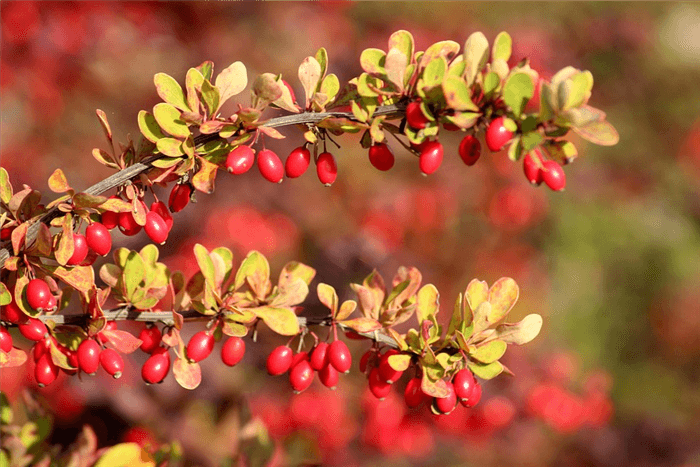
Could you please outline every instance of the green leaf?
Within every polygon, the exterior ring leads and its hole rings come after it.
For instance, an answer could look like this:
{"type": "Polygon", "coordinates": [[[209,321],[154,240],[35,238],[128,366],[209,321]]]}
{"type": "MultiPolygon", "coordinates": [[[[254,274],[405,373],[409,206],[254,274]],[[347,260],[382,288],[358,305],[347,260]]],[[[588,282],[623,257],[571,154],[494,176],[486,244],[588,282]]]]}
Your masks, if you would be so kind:
{"type": "Polygon", "coordinates": [[[153,114],[156,121],[160,127],[169,134],[178,138],[185,138],[190,135],[190,131],[186,123],[181,120],[180,112],[172,105],[165,103],[160,103],[155,105],[153,114]]]}
{"type": "Polygon", "coordinates": [[[428,62],[422,75],[422,85],[423,89],[427,88],[431,88],[442,85],[447,71],[447,61],[442,57],[435,57],[432,61],[428,62]]]}
{"type": "Polygon", "coordinates": [[[94,465],[94,467],[155,467],[156,465],[151,456],[146,450],[142,448],[136,443],[121,443],[108,448],[94,465]]]}
{"type": "Polygon", "coordinates": [[[72,198],[74,206],[77,208],[94,208],[102,206],[106,202],[108,198],[98,195],[93,195],[86,193],[76,193],[72,198]]]}
{"type": "Polygon", "coordinates": [[[556,96],[553,90],[553,86],[549,83],[542,81],[540,84],[540,108],[539,119],[542,123],[551,120],[554,116],[558,108],[556,96]]]}
{"type": "Polygon", "coordinates": [[[67,213],[64,217],[64,220],[62,228],[62,232],[55,254],[56,259],[58,263],[64,266],[73,254],[74,250],[73,229],[73,219],[71,214],[67,213]]]}
{"type": "Polygon", "coordinates": [[[159,139],[167,137],[162,131],[155,118],[151,113],[141,110],[138,115],[138,125],[141,132],[146,139],[154,143],[156,143],[159,139]]]}
{"type": "Polygon", "coordinates": [[[436,376],[444,374],[444,369],[439,364],[435,363],[431,365],[427,365],[423,362],[422,366],[423,370],[423,374],[421,382],[421,390],[427,395],[438,398],[443,398],[448,396],[450,392],[444,380],[437,378],[431,378],[431,375],[436,376]]]}
{"type": "Polygon", "coordinates": [[[494,378],[504,371],[504,369],[501,363],[497,361],[486,365],[473,362],[469,362],[468,365],[469,369],[474,373],[474,375],[484,380],[489,380],[494,378]]]}
{"type": "Polygon", "coordinates": [[[381,77],[386,74],[384,67],[386,55],[384,51],[374,48],[367,48],[361,54],[360,63],[363,70],[370,75],[377,77],[381,77]]]}
{"type": "Polygon", "coordinates": [[[482,303],[488,300],[488,294],[489,290],[488,285],[485,281],[480,281],[474,278],[468,285],[465,291],[465,298],[471,310],[474,311],[482,303]]]}
{"type": "Polygon", "coordinates": [[[237,290],[247,281],[254,293],[259,297],[264,297],[269,281],[270,270],[268,262],[264,255],[256,251],[250,251],[242,263],[237,272],[234,283],[234,290],[237,290]]]}
{"type": "Polygon", "coordinates": [[[213,69],[214,65],[212,61],[207,60],[195,68],[203,75],[204,79],[210,80],[213,76],[213,69]]]}
{"type": "Polygon", "coordinates": [[[4,283],[0,282],[0,306],[3,306],[8,304],[12,302],[12,296],[10,292],[4,283]]]}
{"type": "Polygon", "coordinates": [[[193,112],[198,113],[200,112],[200,101],[198,92],[201,92],[201,87],[205,77],[195,68],[190,68],[186,75],[186,81],[187,99],[189,107],[193,112]]]}
{"type": "Polygon", "coordinates": [[[181,87],[175,79],[164,73],[157,73],[154,77],[154,82],[158,95],[167,103],[183,111],[187,111],[191,109],[186,102],[184,93],[181,87]]]}
{"type": "Polygon", "coordinates": [[[4,392],[0,392],[0,422],[4,425],[9,425],[13,420],[13,412],[8,399],[4,392]]]}
{"type": "Polygon", "coordinates": [[[13,191],[12,186],[10,182],[8,172],[4,167],[0,167],[0,200],[4,203],[8,204],[13,195],[13,191]]]}
{"type": "Polygon", "coordinates": [[[294,282],[298,278],[303,280],[308,286],[315,276],[316,270],[300,262],[292,261],[285,265],[280,274],[278,285],[280,287],[284,287],[286,283],[294,282]]]}
{"type": "Polygon", "coordinates": [[[382,328],[382,324],[375,320],[370,318],[365,317],[353,318],[355,319],[339,321],[339,323],[350,328],[359,333],[367,333],[372,332],[378,330],[382,328]]]}
{"type": "Polygon", "coordinates": [[[576,108],[586,103],[590,97],[593,84],[593,75],[588,71],[583,71],[560,83],[558,90],[558,99],[562,110],[567,110],[572,108],[576,108]]]}
{"type": "Polygon", "coordinates": [[[207,282],[212,288],[216,288],[215,272],[213,263],[206,248],[200,244],[196,244],[194,247],[194,252],[197,263],[202,274],[207,282]]]}
{"type": "Polygon", "coordinates": [[[471,91],[461,77],[453,76],[448,76],[442,84],[443,91],[447,105],[451,108],[458,111],[478,111],[479,109],[473,102],[471,99],[471,91]]]}
{"type": "Polygon", "coordinates": [[[531,78],[526,73],[520,72],[516,72],[509,76],[505,82],[503,89],[503,99],[506,105],[510,107],[514,114],[518,117],[520,116],[526,104],[534,94],[534,87],[531,78]]]}
{"type": "Polygon", "coordinates": [[[201,98],[207,110],[208,115],[211,117],[215,116],[219,108],[220,104],[220,98],[219,91],[207,78],[202,82],[201,89],[201,98]]]}
{"type": "Polygon", "coordinates": [[[48,179],[48,185],[51,190],[56,193],[63,193],[72,190],[62,170],[59,168],[57,168],[48,179]]]}
{"type": "Polygon", "coordinates": [[[392,355],[388,358],[388,362],[391,368],[397,371],[403,371],[407,370],[410,364],[412,356],[407,354],[398,354],[396,355],[392,355]]]}
{"type": "Polygon", "coordinates": [[[220,98],[218,106],[219,108],[225,101],[243,91],[247,85],[247,71],[245,66],[241,61],[236,61],[228,67],[220,72],[215,81],[215,86],[218,90],[220,98]]]}
{"type": "Polygon", "coordinates": [[[615,128],[607,121],[599,121],[597,122],[593,122],[583,126],[579,126],[572,128],[576,133],[583,138],[595,144],[606,146],[611,146],[616,145],[619,141],[619,135],[615,128]]]}
{"type": "Polygon", "coordinates": [[[418,291],[417,298],[417,302],[416,315],[420,326],[424,320],[429,320],[437,314],[439,310],[439,294],[436,287],[432,284],[427,284],[418,291]]]}
{"type": "Polygon", "coordinates": [[[494,41],[492,53],[492,60],[500,59],[501,60],[508,61],[511,55],[512,49],[512,40],[510,36],[507,32],[503,31],[498,34],[494,41]]]}
{"type": "Polygon", "coordinates": [[[297,335],[300,331],[298,321],[296,316],[292,309],[288,308],[259,307],[248,310],[254,313],[265,322],[266,325],[274,332],[281,335],[288,336],[297,335]]]}
{"type": "Polygon", "coordinates": [[[493,93],[497,89],[500,84],[501,79],[497,73],[493,72],[488,72],[484,78],[483,82],[484,94],[489,95],[493,93]]]}
{"type": "Polygon", "coordinates": [[[521,135],[515,135],[511,141],[508,150],[507,154],[509,159],[513,161],[518,161],[522,155],[523,149],[521,142],[521,135]]]}
{"type": "Polygon", "coordinates": [[[574,144],[568,141],[562,140],[555,141],[549,140],[544,145],[545,149],[552,159],[563,165],[573,162],[578,156],[577,150],[574,144]]]}
{"type": "Polygon", "coordinates": [[[145,266],[142,258],[136,251],[132,251],[128,254],[122,274],[122,280],[125,287],[126,297],[128,300],[134,295],[145,275],[145,266]]]}
{"type": "Polygon", "coordinates": [[[463,310],[463,295],[460,293],[456,301],[450,321],[448,327],[446,339],[450,339],[450,337],[454,335],[455,331],[459,330],[462,322],[464,321],[463,310]]]}
{"type": "Polygon", "coordinates": [[[414,39],[411,33],[405,30],[400,30],[393,33],[390,37],[388,43],[388,50],[395,49],[402,53],[406,58],[407,63],[410,63],[414,53],[414,39]]]}
{"type": "Polygon", "coordinates": [[[408,344],[406,340],[397,332],[394,329],[390,328],[386,328],[385,332],[396,342],[399,348],[399,349],[403,351],[408,350],[408,344]]]}
{"type": "Polygon", "coordinates": [[[522,151],[527,152],[533,149],[539,145],[544,139],[542,135],[537,131],[530,131],[532,132],[525,133],[521,136],[520,141],[522,151]]]}
{"type": "MultiPolygon", "coordinates": [[[[319,64],[321,69],[321,78],[325,77],[328,69],[328,54],[325,48],[321,47],[316,53],[314,57],[319,64]]],[[[321,90],[318,87],[317,90],[321,90]]]]}
{"type": "Polygon", "coordinates": [[[478,120],[481,114],[476,112],[457,112],[453,115],[447,115],[442,117],[447,121],[463,129],[468,129],[474,126],[478,120]]]}
{"type": "Polygon", "coordinates": [[[475,32],[469,36],[464,46],[464,60],[466,64],[465,76],[468,85],[471,85],[475,80],[476,75],[482,70],[488,61],[489,51],[489,46],[488,41],[483,33],[479,32],[475,32]]]}
{"type": "Polygon", "coordinates": [[[493,340],[481,345],[477,346],[475,350],[469,354],[470,357],[484,364],[490,364],[500,359],[504,354],[507,348],[507,344],[502,340],[493,340]]]}

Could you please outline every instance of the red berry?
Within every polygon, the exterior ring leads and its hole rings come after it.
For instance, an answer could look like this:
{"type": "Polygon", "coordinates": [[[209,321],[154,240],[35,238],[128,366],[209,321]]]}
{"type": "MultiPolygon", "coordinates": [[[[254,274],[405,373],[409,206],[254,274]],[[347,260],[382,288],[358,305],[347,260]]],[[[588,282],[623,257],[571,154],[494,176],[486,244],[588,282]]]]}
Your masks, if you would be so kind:
{"type": "Polygon", "coordinates": [[[372,145],[369,149],[369,159],[371,164],[380,171],[388,171],[393,167],[395,160],[394,155],[390,148],[384,143],[372,145]]]}
{"type": "Polygon", "coordinates": [[[99,366],[101,349],[98,343],[92,339],[84,339],[79,346],[77,350],[79,366],[80,370],[88,374],[94,374],[97,370],[99,366]]]}
{"type": "Polygon", "coordinates": [[[320,342],[316,347],[311,353],[310,358],[310,364],[312,368],[316,371],[320,371],[328,365],[328,352],[329,344],[325,342],[320,342]]]}
{"type": "Polygon", "coordinates": [[[329,388],[334,389],[336,388],[339,381],[339,373],[332,365],[328,364],[319,371],[319,378],[323,385],[329,388]]]}
{"type": "Polygon", "coordinates": [[[434,173],[440,166],[442,162],[444,152],[443,145],[437,141],[431,141],[423,145],[420,155],[419,161],[419,165],[421,172],[427,175],[434,173]]]}
{"type": "Polygon", "coordinates": [[[290,369],[292,363],[293,355],[292,349],[287,346],[279,346],[272,351],[268,357],[266,365],[268,373],[271,375],[280,375],[286,372],[290,369]]]}
{"type": "Polygon", "coordinates": [[[421,386],[421,378],[417,377],[411,379],[408,383],[405,390],[404,394],[405,402],[409,408],[413,408],[418,406],[426,400],[428,396],[422,391],[421,386]]]}
{"type": "MultiPolygon", "coordinates": [[[[106,228],[111,230],[118,225],[118,212],[106,211],[101,214],[100,221],[106,228]]],[[[116,195],[112,195],[109,199],[122,199],[116,195]]]]}
{"type": "Polygon", "coordinates": [[[467,369],[462,369],[455,374],[453,380],[453,384],[456,396],[461,401],[467,400],[472,392],[474,387],[477,383],[472,372],[467,369]]]}
{"type": "Polygon", "coordinates": [[[4,326],[0,326],[0,350],[4,351],[4,352],[8,353],[12,350],[13,346],[13,342],[12,337],[9,332],[4,326]]]}
{"type": "Polygon", "coordinates": [[[505,127],[505,117],[500,117],[493,120],[486,131],[485,138],[488,148],[493,152],[500,151],[505,145],[513,137],[513,133],[505,127]]]}
{"type": "Polygon", "coordinates": [[[537,186],[541,184],[543,180],[543,172],[539,164],[542,164],[542,159],[539,153],[539,150],[536,149],[526,154],[523,161],[524,172],[527,179],[530,183],[537,186]]]}
{"type": "Polygon", "coordinates": [[[481,398],[482,394],[482,389],[481,385],[477,381],[473,387],[471,392],[467,398],[460,401],[463,406],[470,408],[478,404],[481,398]]]}
{"type": "Polygon", "coordinates": [[[143,351],[147,353],[151,353],[157,348],[158,348],[161,342],[162,336],[161,332],[157,326],[148,326],[141,330],[138,338],[142,341],[140,348],[143,351]]]}
{"type": "Polygon", "coordinates": [[[466,135],[460,143],[459,148],[459,154],[464,163],[468,166],[471,166],[475,164],[479,158],[481,154],[481,145],[479,141],[475,136],[471,135],[466,135]]]}
{"type": "Polygon", "coordinates": [[[368,381],[370,390],[375,397],[382,400],[390,393],[391,389],[391,384],[381,380],[378,368],[373,368],[370,372],[368,381]]]}
{"type": "Polygon", "coordinates": [[[239,337],[229,337],[222,347],[221,354],[222,361],[228,366],[234,366],[240,362],[244,356],[245,352],[245,342],[239,337]]]}
{"type": "Polygon", "coordinates": [[[292,387],[295,393],[300,393],[309,387],[313,381],[314,376],[314,372],[309,363],[308,360],[302,360],[291,368],[289,378],[292,387]]]}
{"type": "Polygon", "coordinates": [[[337,178],[337,165],[334,156],[329,152],[323,152],[318,156],[317,165],[317,175],[322,184],[326,186],[331,186],[337,178]]]}
{"type": "Polygon", "coordinates": [[[309,354],[305,350],[294,355],[291,363],[290,368],[292,368],[298,364],[300,362],[304,360],[309,361],[309,354]]]}
{"type": "Polygon", "coordinates": [[[84,261],[80,263],[80,266],[91,266],[96,260],[98,255],[97,254],[94,250],[90,249],[89,250],[87,256],[84,261]]]}
{"type": "Polygon", "coordinates": [[[450,122],[444,122],[443,124],[443,128],[448,131],[460,131],[461,129],[460,127],[450,122]]]}
{"type": "Polygon", "coordinates": [[[59,373],[59,367],[54,364],[49,353],[46,353],[40,357],[35,366],[35,377],[39,387],[45,387],[55,381],[59,373]]]}
{"type": "Polygon", "coordinates": [[[406,108],[406,120],[408,125],[412,128],[420,130],[426,127],[429,120],[423,113],[419,102],[413,101],[408,104],[406,108]]]}
{"type": "Polygon", "coordinates": [[[384,381],[391,383],[398,381],[402,375],[404,371],[398,371],[393,369],[390,364],[388,360],[390,356],[395,355],[401,353],[393,349],[386,352],[380,359],[378,368],[379,370],[380,378],[384,381]]]}
{"type": "Polygon", "coordinates": [[[170,194],[168,204],[171,212],[179,212],[187,206],[190,201],[192,193],[192,187],[188,184],[176,184],[173,188],[170,194]]]}
{"type": "Polygon", "coordinates": [[[146,361],[142,367],[142,377],[144,381],[150,384],[154,384],[162,382],[165,377],[168,373],[170,366],[170,358],[167,350],[161,347],[155,351],[146,361]]]}
{"type": "Polygon", "coordinates": [[[40,311],[45,311],[50,303],[50,298],[52,295],[48,285],[43,279],[32,279],[28,284],[25,290],[27,301],[31,308],[40,311]]]}
{"type": "Polygon", "coordinates": [[[45,325],[41,320],[34,318],[29,318],[26,322],[18,325],[21,334],[26,338],[30,340],[37,341],[43,339],[48,331],[45,325]]]}
{"type": "Polygon", "coordinates": [[[51,338],[43,338],[37,342],[32,348],[32,355],[35,362],[39,360],[42,355],[46,354],[49,350],[51,343],[51,338]]]}
{"type": "Polygon", "coordinates": [[[253,166],[255,159],[255,155],[252,149],[248,146],[241,145],[232,150],[228,155],[224,165],[227,171],[236,175],[242,174],[248,171],[253,166]]]}
{"type": "Polygon", "coordinates": [[[304,174],[310,164],[311,154],[309,150],[303,146],[300,146],[291,151],[285,162],[285,171],[288,178],[296,178],[304,174]]]}
{"type": "Polygon", "coordinates": [[[14,229],[14,227],[5,227],[7,228],[2,228],[0,231],[0,241],[4,241],[10,239],[11,237],[12,232],[14,229]]]}
{"type": "Polygon", "coordinates": [[[2,307],[2,312],[0,315],[2,319],[10,322],[16,324],[26,321],[28,317],[18,306],[14,300],[6,305],[2,307]]]}
{"type": "Polygon", "coordinates": [[[215,341],[213,334],[210,334],[205,331],[199,331],[191,337],[187,345],[187,355],[190,360],[197,362],[204,360],[210,355],[214,347],[215,341]]]}
{"type": "Polygon", "coordinates": [[[101,344],[105,344],[108,340],[103,334],[103,331],[107,331],[116,330],[117,328],[117,322],[115,321],[108,321],[106,324],[104,329],[97,334],[97,339],[101,344]]]}
{"type": "Polygon", "coordinates": [[[47,306],[46,310],[49,311],[55,311],[57,307],[57,301],[55,296],[51,295],[49,299],[49,303],[47,306]]]}
{"type": "Polygon", "coordinates": [[[352,358],[349,350],[346,344],[343,341],[337,340],[330,344],[328,351],[328,360],[330,364],[334,366],[337,371],[341,373],[348,373],[352,365],[352,358]]]}
{"type": "Polygon", "coordinates": [[[453,386],[451,382],[446,382],[449,393],[448,397],[442,398],[434,398],[434,406],[437,410],[439,412],[443,414],[448,414],[454,410],[456,406],[457,402],[457,397],[453,386]]]}
{"type": "Polygon", "coordinates": [[[149,211],[146,215],[146,223],[144,227],[145,232],[154,243],[164,244],[167,239],[169,230],[166,223],[160,215],[153,211],[149,211]]]}
{"type": "Polygon", "coordinates": [[[561,165],[559,165],[556,161],[548,160],[543,163],[542,178],[547,186],[554,191],[559,191],[564,190],[566,183],[565,173],[561,165]]]}
{"type": "MultiPolygon", "coordinates": [[[[88,226],[85,234],[88,247],[101,256],[105,256],[111,251],[112,241],[109,231],[103,224],[96,222],[88,226]]],[[[120,229],[121,227],[121,215],[128,214],[133,219],[132,213],[120,213],[120,229]]]]}
{"type": "Polygon", "coordinates": [[[119,228],[122,233],[127,236],[133,236],[137,234],[142,230],[142,226],[137,223],[132,212],[121,212],[118,216],[118,222],[119,228]]]}
{"type": "Polygon", "coordinates": [[[167,227],[168,233],[172,229],[173,223],[173,218],[170,212],[164,202],[160,201],[152,203],[150,210],[158,214],[164,221],[167,227]]]}
{"type": "Polygon", "coordinates": [[[72,256],[68,260],[66,264],[69,265],[77,265],[83,262],[87,256],[89,249],[86,238],[84,235],[78,233],[74,233],[73,238],[74,249],[72,256]]]}
{"type": "Polygon", "coordinates": [[[120,378],[122,374],[124,367],[124,363],[122,358],[120,354],[114,350],[109,348],[103,350],[100,354],[99,360],[101,364],[105,371],[116,379],[120,378]]]}
{"type": "Polygon", "coordinates": [[[362,355],[362,356],[359,363],[359,368],[362,373],[366,373],[368,364],[370,358],[373,353],[373,349],[370,349],[362,355]]]}
{"type": "Polygon", "coordinates": [[[257,162],[259,170],[263,177],[267,180],[274,183],[281,183],[284,176],[284,166],[276,153],[268,149],[264,149],[260,151],[259,150],[257,162]]]}
{"type": "MultiPolygon", "coordinates": [[[[66,355],[69,365],[77,369],[79,366],[79,361],[77,352],[65,347],[61,346],[58,348],[66,355]]],[[[68,371],[76,371],[74,370],[65,370],[68,371]]]]}

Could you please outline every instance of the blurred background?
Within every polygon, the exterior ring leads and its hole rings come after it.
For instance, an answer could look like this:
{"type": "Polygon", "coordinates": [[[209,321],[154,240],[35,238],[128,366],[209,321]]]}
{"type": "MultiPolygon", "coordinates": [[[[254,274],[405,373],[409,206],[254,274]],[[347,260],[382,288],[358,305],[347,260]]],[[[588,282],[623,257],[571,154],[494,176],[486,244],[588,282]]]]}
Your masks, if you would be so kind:
{"type": "MultiPolygon", "coordinates": [[[[415,266],[442,292],[443,316],[473,277],[491,282],[509,275],[521,286],[520,300],[510,318],[514,321],[534,311],[545,316],[543,333],[527,347],[510,349],[504,361],[517,375],[486,382],[480,406],[441,417],[406,409],[399,390],[381,404],[366,394],[366,379],[357,371],[341,378],[340,388],[333,393],[317,382],[304,394],[294,397],[285,377],[270,378],[263,370],[267,352],[284,342],[263,332],[257,345],[249,341],[244,362],[231,370],[214,357],[203,362],[203,384],[193,392],[180,388],[171,376],[159,387],[145,386],[138,373],[146,354],[131,354],[125,375],[116,383],[104,373],[82,379],[65,377],[41,391],[34,383],[32,366],[3,370],[0,385],[14,402],[23,386],[37,393],[55,415],[52,442],[69,445],[86,422],[94,427],[101,447],[127,439],[180,440],[189,465],[222,465],[238,451],[239,429],[250,413],[263,421],[274,441],[276,465],[296,465],[302,458],[329,465],[700,466],[700,85],[700,3],[392,3],[27,2],[4,0],[0,5],[3,38],[0,59],[0,162],[16,187],[25,183],[51,196],[45,181],[55,168],[62,167],[72,186],[82,190],[112,173],[91,158],[93,147],[107,148],[94,111],[105,110],[117,140],[138,139],[137,113],[159,102],[152,75],[165,71],[182,83],[187,69],[211,59],[216,73],[239,59],[246,65],[250,81],[261,72],[281,73],[301,97],[297,65],[323,45],[328,51],[331,71],[343,82],[360,73],[359,55],[367,47],[386,48],[389,35],[400,28],[411,31],[419,51],[441,39],[463,43],[473,31],[482,31],[490,41],[503,29],[513,37],[513,63],[528,56],[531,66],[547,78],[567,65],[590,70],[596,79],[590,104],[604,110],[621,135],[617,147],[598,147],[572,136],[581,156],[567,168],[567,191],[558,193],[528,185],[520,165],[509,161],[505,153],[485,154],[473,168],[464,165],[456,152],[462,133],[441,132],[446,151],[442,168],[430,177],[421,177],[416,159],[395,144],[396,166],[386,174],[373,169],[356,135],[339,138],[337,183],[323,188],[313,172],[273,186],[253,170],[239,177],[220,172],[214,195],[197,194],[197,204],[175,215],[175,227],[160,257],[172,269],[194,272],[192,245],[228,246],[239,263],[251,248],[270,257],[274,277],[287,260],[300,260],[318,269],[316,280],[334,285],[344,299],[353,298],[348,284],[359,281],[375,268],[389,281],[400,265],[415,266]]],[[[266,141],[281,157],[302,143],[301,131],[285,128],[286,140],[266,141]]],[[[147,236],[125,237],[114,231],[117,244],[140,249],[147,236]]],[[[247,90],[226,104],[224,115],[249,98],[247,90]]],[[[370,346],[353,340],[350,345],[356,360],[370,346]]]]}

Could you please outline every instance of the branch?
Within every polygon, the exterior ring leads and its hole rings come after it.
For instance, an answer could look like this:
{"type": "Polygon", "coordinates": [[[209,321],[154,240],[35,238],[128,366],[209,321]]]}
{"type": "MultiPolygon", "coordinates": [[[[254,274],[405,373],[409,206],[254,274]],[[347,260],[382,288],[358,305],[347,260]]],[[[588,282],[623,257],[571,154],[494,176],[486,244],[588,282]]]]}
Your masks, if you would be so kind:
{"type": "MultiPolygon", "coordinates": [[[[173,325],[174,323],[172,312],[134,311],[127,308],[108,310],[104,311],[104,317],[109,321],[120,321],[124,320],[149,323],[162,323],[166,325],[173,325]]],[[[69,325],[84,326],[89,318],[88,314],[71,314],[67,315],[42,315],[35,318],[44,322],[52,321],[57,325],[69,325]]],[[[382,332],[370,333],[356,333],[371,340],[393,347],[397,347],[396,341],[382,332]]],[[[330,317],[312,317],[298,316],[297,319],[300,326],[308,326],[313,325],[326,326],[330,325],[330,317]]],[[[180,313],[186,321],[200,321],[209,320],[213,317],[204,315],[194,310],[187,310],[180,313]]],[[[340,323],[335,323],[341,330],[356,332],[350,328],[340,323]]],[[[223,314],[232,314],[232,312],[224,311],[223,314]]]]}
{"type": "MultiPolygon", "coordinates": [[[[84,192],[93,195],[98,195],[117,187],[151,169],[154,161],[166,156],[156,152],[154,155],[132,165],[87,188],[84,192]]],[[[331,112],[319,113],[307,112],[272,118],[264,122],[259,126],[277,127],[301,124],[315,124],[329,117],[346,118],[353,121],[358,121],[351,112],[331,112]]],[[[47,224],[61,213],[56,206],[37,221],[29,226],[25,241],[25,245],[31,245],[38,234],[41,223],[47,224]]],[[[405,106],[401,105],[378,106],[373,115],[402,117],[405,106]]],[[[200,147],[206,143],[219,138],[217,134],[200,135],[195,138],[195,146],[200,147]]],[[[0,270],[11,255],[8,248],[1,248],[0,253],[0,270]]]]}

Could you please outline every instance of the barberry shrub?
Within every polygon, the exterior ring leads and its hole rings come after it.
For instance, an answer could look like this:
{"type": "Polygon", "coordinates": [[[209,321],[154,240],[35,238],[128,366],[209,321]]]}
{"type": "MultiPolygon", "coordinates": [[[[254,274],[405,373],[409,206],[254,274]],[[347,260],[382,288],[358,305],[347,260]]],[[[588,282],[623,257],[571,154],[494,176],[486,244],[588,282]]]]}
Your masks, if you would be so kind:
{"type": "MultiPolygon", "coordinates": [[[[478,163],[483,147],[523,164],[527,180],[558,191],[565,188],[564,168],[578,156],[573,143],[563,138],[571,131],[595,144],[614,145],[619,138],[602,111],[588,105],[593,83],[592,73],[567,66],[546,82],[525,60],[509,67],[512,40],[506,32],[499,33],[491,47],[483,33],[473,33],[462,47],[449,39],[416,52],[412,35],[401,29],[390,36],[387,50],[367,49],[360,55],[361,74],[342,85],[331,69],[325,48],[304,59],[297,72],[305,96],[298,103],[290,85],[277,74],[265,72],[253,80],[251,102],[227,117],[221,115],[222,104],[248,87],[246,65],[237,61],[216,74],[209,60],[186,71],[183,85],[165,73],[155,74],[154,83],[161,102],[137,115],[143,141],[137,146],[130,140],[115,151],[112,129],[104,112],[96,111],[110,150],[93,149],[95,160],[118,173],[81,192],[73,188],[60,168],[49,177],[48,186],[59,197],[42,205],[40,192],[29,187],[16,191],[6,170],[0,168],[1,288],[0,368],[23,365],[29,357],[34,360],[38,385],[50,386],[60,373],[91,375],[102,369],[116,379],[127,371],[123,356],[139,349],[150,355],[141,368],[143,382],[156,385],[171,375],[185,389],[195,389],[202,381],[200,362],[212,355],[216,342],[226,339],[220,354],[224,364],[235,367],[244,357],[247,339],[262,325],[290,340],[271,352],[266,365],[269,375],[287,374],[294,393],[306,392],[317,374],[322,384],[335,389],[354,365],[344,335],[366,340],[372,347],[359,364],[374,398],[385,399],[395,392],[393,384],[406,379],[404,398],[408,407],[424,405],[437,416],[477,405],[483,392],[479,382],[511,371],[500,362],[509,344],[524,345],[539,335],[542,316],[530,313],[514,324],[507,319],[521,292],[513,279],[504,277],[490,284],[474,278],[454,300],[453,308],[441,308],[440,292],[414,267],[401,267],[388,283],[376,269],[359,284],[349,284],[357,299],[340,302],[335,288],[322,282],[312,286],[316,269],[298,262],[287,263],[275,278],[263,253],[251,251],[239,263],[226,246],[210,249],[195,244],[193,255],[198,271],[188,277],[160,262],[157,244],[165,244],[176,219],[171,215],[189,207],[195,192],[214,193],[216,175],[239,176],[256,164],[263,178],[276,184],[302,176],[313,161],[320,184],[330,186],[352,168],[337,164],[342,147],[336,140],[345,133],[361,133],[360,143],[368,152],[371,165],[384,173],[402,162],[387,145],[388,135],[418,159],[418,171],[427,177],[439,170],[444,157],[460,157],[468,167],[478,163]],[[283,160],[265,145],[265,140],[285,138],[282,127],[302,128],[305,143],[283,160]],[[116,228],[129,237],[144,231],[152,242],[137,250],[113,248],[111,230],[116,228]],[[305,316],[304,304],[312,290],[326,310],[325,316],[305,316]],[[439,138],[442,130],[465,132],[459,148],[445,148],[439,138]],[[114,326],[121,319],[151,322],[138,336],[114,326]],[[7,329],[15,328],[34,345],[31,350],[17,347],[7,329]],[[320,341],[313,328],[330,327],[326,341],[320,341]],[[158,199],[157,187],[170,190],[167,204],[158,199]],[[111,254],[97,272],[92,266],[97,257],[111,254]],[[197,331],[186,343],[182,337],[184,327],[197,331]],[[271,118],[263,115],[270,108],[287,114],[271,118]],[[69,305],[79,307],[82,313],[64,314],[69,305]],[[531,104],[537,84],[540,102],[531,104]],[[153,312],[166,304],[171,311],[153,312]]],[[[140,448],[129,442],[92,455],[96,459],[136,455],[140,448]]]]}

